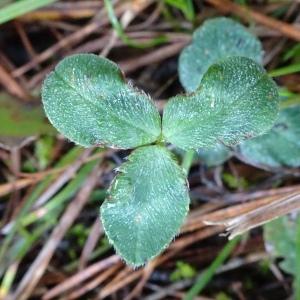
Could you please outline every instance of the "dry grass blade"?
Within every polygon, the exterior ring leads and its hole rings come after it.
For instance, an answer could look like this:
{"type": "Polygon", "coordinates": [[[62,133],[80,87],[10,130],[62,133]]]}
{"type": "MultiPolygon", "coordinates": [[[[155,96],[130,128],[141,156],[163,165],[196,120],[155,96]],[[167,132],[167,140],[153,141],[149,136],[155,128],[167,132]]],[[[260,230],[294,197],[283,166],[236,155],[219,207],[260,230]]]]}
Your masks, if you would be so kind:
{"type": "Polygon", "coordinates": [[[79,269],[82,270],[85,266],[97,243],[99,239],[103,233],[103,228],[99,218],[97,218],[93,224],[86,242],[82,251],[81,256],[79,262],[79,269]]]}
{"type": "Polygon", "coordinates": [[[0,185],[0,197],[4,196],[14,191],[21,189],[30,185],[38,181],[38,179],[36,178],[29,178],[27,179],[20,179],[10,183],[7,183],[0,185]]]}
{"type": "Polygon", "coordinates": [[[183,227],[182,230],[183,233],[192,232],[198,229],[205,227],[205,222],[218,222],[219,220],[230,219],[253,210],[260,206],[266,205],[275,201],[280,197],[276,196],[268,196],[270,197],[265,197],[252,202],[244,203],[224,208],[221,208],[217,210],[207,214],[198,216],[193,218],[189,218],[183,227]]]}
{"type": "Polygon", "coordinates": [[[296,41],[300,41],[300,30],[297,28],[289,24],[275,19],[260,13],[249,8],[244,6],[239,5],[228,0],[205,0],[209,3],[217,8],[223,12],[232,13],[248,21],[254,21],[281,33],[287,37],[296,41]]]}
{"type": "MultiPolygon", "coordinates": [[[[73,46],[79,43],[83,39],[87,37],[96,31],[103,26],[108,23],[108,19],[103,9],[99,13],[99,19],[92,21],[85,26],[81,29],[65,37],[55,44],[36,56],[35,58],[24,65],[17,69],[12,72],[12,76],[16,78],[24,74],[39,64],[45,61],[50,58],[60,50],[67,46],[73,46]]],[[[116,14],[120,14],[124,7],[120,7],[116,9],[116,14]]]]}
{"type": "Polygon", "coordinates": [[[234,237],[274,219],[292,212],[296,211],[300,209],[300,195],[298,192],[297,194],[293,194],[266,205],[257,208],[247,213],[239,215],[236,217],[215,222],[211,221],[204,221],[208,225],[222,225],[226,227],[226,231],[230,234],[229,239],[233,239],[234,237]]]}
{"type": "Polygon", "coordinates": [[[160,49],[153,51],[150,53],[135,58],[120,62],[120,66],[122,70],[126,73],[132,72],[133,71],[143,66],[148,65],[155,63],[157,63],[164,59],[171,57],[179,53],[180,51],[188,42],[179,42],[173,44],[162,47],[160,49]]]}
{"type": "Polygon", "coordinates": [[[122,265],[121,261],[108,269],[99,275],[82,287],[77,290],[76,290],[69,295],[65,297],[65,300],[68,300],[77,299],[84,294],[96,288],[103,282],[112,275],[116,272],[118,271],[118,270],[122,265]]]}
{"type": "MultiPolygon", "coordinates": [[[[155,285],[151,284],[147,284],[147,287],[155,291],[154,292],[154,293],[148,296],[143,300],[155,300],[166,299],[167,296],[173,296],[179,299],[183,299],[184,297],[184,293],[180,293],[177,291],[184,289],[188,287],[193,283],[193,279],[185,279],[167,286],[163,288],[161,288],[155,285]]],[[[213,300],[212,298],[202,297],[199,296],[194,298],[194,300],[213,300]]]]}
{"type": "Polygon", "coordinates": [[[95,274],[104,270],[119,262],[120,262],[120,259],[117,255],[113,255],[98,262],[90,266],[74,275],[55,287],[50,290],[43,296],[43,300],[46,300],[51,299],[63,293],[76,286],[87,279],[91,277],[95,274]]]}
{"type": "Polygon", "coordinates": [[[16,96],[25,102],[29,102],[32,98],[28,91],[19,83],[14,79],[11,75],[4,67],[0,65],[0,83],[7,88],[10,93],[15,96],[16,96]]]}
{"type": "Polygon", "coordinates": [[[147,264],[143,269],[143,273],[142,277],[138,283],[132,291],[128,294],[124,300],[129,300],[134,299],[139,297],[142,290],[146,283],[147,282],[156,266],[157,258],[147,263],[147,264]]]}
{"type": "Polygon", "coordinates": [[[130,274],[125,278],[121,280],[113,286],[103,288],[100,292],[97,299],[103,299],[107,297],[123,287],[136,280],[142,275],[143,271],[142,269],[135,271],[130,274]]]}
{"type": "Polygon", "coordinates": [[[13,300],[25,300],[29,298],[33,290],[44,273],[60,241],[61,241],[65,234],[81,211],[81,210],[87,201],[97,182],[102,171],[97,165],[93,171],[87,179],[85,184],[79,192],[76,198],[69,204],[61,218],[58,224],[53,231],[43,248],[22,279],[15,292],[12,297],[13,300]]]}

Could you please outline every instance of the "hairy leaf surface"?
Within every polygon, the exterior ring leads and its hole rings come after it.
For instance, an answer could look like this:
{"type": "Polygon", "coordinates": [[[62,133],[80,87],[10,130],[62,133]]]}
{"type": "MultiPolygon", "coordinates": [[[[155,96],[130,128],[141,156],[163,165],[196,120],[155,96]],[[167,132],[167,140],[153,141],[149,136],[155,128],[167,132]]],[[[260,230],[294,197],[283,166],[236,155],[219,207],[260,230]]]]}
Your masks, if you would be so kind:
{"type": "Polygon", "coordinates": [[[100,144],[118,148],[130,148],[154,142],[160,134],[161,130],[159,113],[148,96],[138,91],[126,84],[120,70],[117,65],[106,59],[92,54],[78,54],[66,58],[58,64],[53,72],[48,76],[43,85],[42,96],[45,110],[49,119],[56,128],[68,138],[74,142],[87,147],[100,144]]]}
{"type": "Polygon", "coordinates": [[[231,19],[220,17],[219,18],[211,19],[207,21],[194,32],[192,44],[186,47],[181,53],[179,60],[179,77],[182,84],[186,91],[191,92],[195,91],[199,86],[203,76],[211,65],[222,59],[233,56],[241,56],[250,58],[261,64],[262,60],[262,55],[263,53],[260,41],[243,26],[231,19]]]}
{"type": "Polygon", "coordinates": [[[163,118],[163,135],[165,140],[183,149],[198,149],[202,147],[206,148],[213,147],[219,143],[230,146],[234,145],[246,139],[262,134],[272,126],[277,116],[278,110],[278,93],[276,85],[267,75],[263,68],[255,62],[248,58],[240,57],[232,57],[224,60],[211,66],[205,75],[198,90],[194,93],[186,96],[180,95],[170,99],[165,108],[163,118]]]}
{"type": "Polygon", "coordinates": [[[279,263],[280,266],[284,271],[295,275],[297,271],[296,268],[297,265],[296,260],[296,250],[297,228],[299,221],[297,223],[297,220],[300,216],[296,214],[292,216],[286,216],[278,218],[264,225],[264,238],[266,246],[267,251],[275,258],[280,257],[285,259],[279,263]]]}
{"type": "Polygon", "coordinates": [[[250,162],[251,162],[272,167],[279,167],[283,166],[292,167],[300,167],[300,106],[295,107],[290,107],[285,109],[280,112],[279,117],[274,126],[269,132],[261,136],[245,142],[241,144],[239,148],[242,155],[250,162]]]}
{"type": "Polygon", "coordinates": [[[160,253],[171,241],[178,232],[181,225],[188,211],[189,203],[188,190],[186,186],[186,180],[182,170],[173,159],[172,155],[166,148],[159,146],[147,146],[136,149],[128,158],[128,161],[121,166],[120,172],[116,177],[112,185],[109,196],[103,204],[101,208],[101,217],[104,229],[110,241],[114,246],[117,251],[127,263],[136,266],[142,265],[152,258],[160,253]]]}

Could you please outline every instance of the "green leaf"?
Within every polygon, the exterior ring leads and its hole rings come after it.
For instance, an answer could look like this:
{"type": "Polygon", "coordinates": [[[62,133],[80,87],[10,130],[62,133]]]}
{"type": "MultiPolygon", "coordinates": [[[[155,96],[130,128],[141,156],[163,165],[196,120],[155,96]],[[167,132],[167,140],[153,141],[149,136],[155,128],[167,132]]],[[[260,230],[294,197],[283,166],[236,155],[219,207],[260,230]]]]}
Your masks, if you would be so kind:
{"type": "Polygon", "coordinates": [[[168,102],[165,108],[163,118],[163,135],[165,140],[183,149],[198,149],[202,147],[206,148],[213,147],[220,143],[229,146],[235,145],[243,140],[262,134],[271,128],[277,116],[278,110],[278,93],[276,85],[267,75],[263,68],[249,58],[239,57],[232,57],[224,60],[211,66],[203,78],[200,86],[195,93],[186,96],[180,95],[173,98],[168,102]]]}
{"type": "Polygon", "coordinates": [[[136,266],[142,265],[152,258],[159,254],[171,241],[178,232],[181,225],[188,211],[189,203],[189,199],[188,190],[186,184],[186,179],[182,170],[173,159],[172,154],[165,148],[161,146],[147,146],[136,149],[128,158],[128,161],[122,165],[113,183],[108,197],[101,207],[101,217],[104,229],[110,241],[123,259],[129,264],[136,266]]]}
{"type": "Polygon", "coordinates": [[[207,148],[201,148],[197,150],[197,153],[199,157],[206,166],[210,167],[214,167],[222,164],[232,156],[231,152],[228,148],[221,144],[217,144],[217,146],[213,148],[205,149],[207,148]]]}
{"type": "Polygon", "coordinates": [[[284,166],[291,167],[300,167],[300,106],[296,106],[294,107],[290,107],[285,109],[280,112],[279,117],[274,126],[269,132],[261,136],[245,142],[240,145],[239,150],[242,156],[248,161],[259,165],[263,165],[271,167],[280,167],[284,166]]]}
{"type": "Polygon", "coordinates": [[[54,126],[68,138],[74,142],[84,146],[103,145],[119,148],[131,148],[154,142],[160,134],[161,130],[159,114],[153,103],[147,95],[126,84],[122,74],[117,65],[106,59],[92,54],[78,54],[66,58],[57,65],[55,69],[46,79],[43,86],[42,96],[46,114],[54,126]]]}
{"type": "Polygon", "coordinates": [[[42,134],[50,134],[54,132],[54,130],[51,125],[47,121],[44,113],[40,106],[33,106],[25,105],[7,94],[3,93],[0,93],[0,118],[1,122],[0,131],[0,137],[24,137],[37,135],[42,134]]]}
{"type": "MultiPolygon", "coordinates": [[[[243,26],[231,19],[219,17],[207,21],[194,32],[192,44],[186,47],[181,53],[179,60],[179,74],[180,80],[186,91],[191,92],[195,91],[199,85],[203,76],[211,65],[221,60],[231,56],[241,56],[250,58],[261,64],[263,52],[260,41],[243,26]]],[[[213,148],[208,149],[202,148],[198,149],[197,152],[201,160],[209,167],[217,166],[225,162],[231,155],[230,151],[224,145],[220,144],[213,148]]]]}
{"type": "Polygon", "coordinates": [[[285,216],[274,220],[264,225],[264,238],[267,250],[275,257],[283,257],[284,259],[280,264],[280,266],[285,272],[296,275],[296,242],[297,220],[300,216],[294,215],[293,217],[289,216],[285,216]]]}
{"type": "Polygon", "coordinates": [[[238,177],[231,174],[227,172],[225,172],[222,174],[222,178],[224,182],[229,188],[234,189],[245,189],[249,187],[249,182],[243,177],[238,177]]]}
{"type": "Polygon", "coordinates": [[[259,63],[262,63],[262,55],[263,53],[260,41],[248,31],[245,27],[230,19],[222,17],[211,19],[206,22],[194,32],[192,44],[186,47],[181,53],[179,60],[179,77],[182,84],[186,91],[191,92],[195,91],[198,87],[205,73],[211,65],[225,58],[233,56],[238,56],[247,57],[252,59],[259,63]]]}
{"type": "Polygon", "coordinates": [[[182,261],[177,261],[176,264],[176,268],[170,275],[170,280],[173,281],[178,281],[182,279],[187,279],[195,277],[195,276],[197,273],[197,271],[189,264],[182,261]]]}

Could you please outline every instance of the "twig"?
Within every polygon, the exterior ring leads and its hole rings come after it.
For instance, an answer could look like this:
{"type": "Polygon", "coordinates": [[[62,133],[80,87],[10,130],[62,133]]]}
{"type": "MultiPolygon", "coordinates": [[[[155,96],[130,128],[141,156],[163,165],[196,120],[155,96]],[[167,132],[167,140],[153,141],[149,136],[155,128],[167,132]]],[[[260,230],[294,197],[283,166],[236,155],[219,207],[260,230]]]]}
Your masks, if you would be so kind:
{"type": "Polygon", "coordinates": [[[121,68],[125,73],[129,73],[137,69],[146,65],[150,65],[154,63],[160,62],[162,60],[173,56],[179,53],[182,48],[188,43],[186,42],[180,42],[162,47],[158,49],[147,54],[124,61],[123,61],[119,63],[121,68]]]}
{"type": "Polygon", "coordinates": [[[29,102],[32,98],[28,91],[24,90],[26,89],[20,85],[11,75],[1,64],[0,66],[0,82],[12,95],[16,96],[22,100],[26,102],[29,102]]]}

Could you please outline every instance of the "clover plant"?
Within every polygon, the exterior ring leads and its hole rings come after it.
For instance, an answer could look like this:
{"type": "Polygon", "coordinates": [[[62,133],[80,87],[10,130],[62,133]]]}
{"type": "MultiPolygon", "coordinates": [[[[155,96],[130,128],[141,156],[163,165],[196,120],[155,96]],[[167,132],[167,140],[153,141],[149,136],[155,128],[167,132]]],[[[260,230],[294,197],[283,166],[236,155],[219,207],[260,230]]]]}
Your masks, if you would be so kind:
{"type": "Polygon", "coordinates": [[[193,34],[192,43],[183,49],[180,55],[178,69],[180,82],[187,92],[194,92],[199,86],[204,75],[210,66],[218,61],[228,57],[237,56],[248,57],[260,64],[262,63],[263,51],[260,41],[243,26],[237,22],[231,19],[222,17],[206,20],[193,34]]]}
{"type": "Polygon", "coordinates": [[[42,92],[42,99],[47,116],[53,125],[70,140],[85,147],[96,146],[103,146],[121,149],[135,149],[120,168],[109,190],[107,198],[101,207],[101,219],[108,238],[122,258],[129,264],[136,266],[142,265],[165,249],[178,232],[187,214],[190,200],[186,180],[186,176],[167,146],[171,143],[184,150],[212,147],[219,143],[229,146],[235,145],[244,140],[264,133],[271,128],[278,112],[278,97],[276,85],[267,75],[261,66],[251,59],[243,57],[231,57],[210,66],[202,79],[200,86],[194,93],[176,96],[170,99],[165,107],[162,118],[149,96],[126,82],[122,73],[117,65],[107,59],[91,54],[78,54],[66,58],[60,62],[44,82],[42,92]]]}
{"type": "MultiPolygon", "coordinates": [[[[205,21],[194,33],[192,43],[183,49],[180,55],[178,67],[179,78],[182,85],[187,92],[194,92],[198,87],[204,74],[211,65],[227,57],[236,56],[241,56],[251,58],[261,65],[263,54],[262,45],[258,39],[253,35],[243,26],[237,22],[231,19],[223,17],[218,17],[205,21]]],[[[222,144],[218,144],[214,149],[209,149],[201,148],[197,149],[197,153],[200,159],[209,167],[220,165],[233,155],[232,151],[222,144]]]]}
{"type": "Polygon", "coordinates": [[[300,167],[300,105],[289,107],[280,110],[278,118],[271,130],[260,136],[242,142],[236,147],[235,151],[231,151],[223,145],[219,145],[212,149],[198,149],[197,151],[198,155],[208,167],[215,166],[221,164],[233,155],[236,155],[245,161],[258,167],[274,169],[282,167],[300,167]]]}
{"type": "Polygon", "coordinates": [[[282,166],[291,167],[300,167],[300,106],[286,108],[280,111],[279,117],[272,129],[265,134],[252,140],[246,141],[238,147],[239,151],[244,158],[250,162],[255,164],[269,166],[267,167],[277,168],[282,166]]]}
{"type": "MultiPolygon", "coordinates": [[[[228,18],[220,17],[206,21],[194,32],[192,43],[185,48],[180,54],[178,67],[179,77],[182,84],[186,91],[190,92],[194,92],[197,88],[205,72],[209,66],[229,56],[243,56],[254,59],[258,63],[262,64],[263,54],[262,46],[259,40],[244,27],[238,23],[228,18]]],[[[300,106],[296,106],[283,109],[280,113],[279,117],[271,131],[266,133],[262,136],[242,142],[235,152],[222,144],[218,144],[215,148],[211,149],[201,148],[197,149],[198,156],[208,167],[220,165],[236,153],[246,161],[259,166],[264,166],[273,168],[285,166],[290,167],[300,167],[300,106]]]]}

